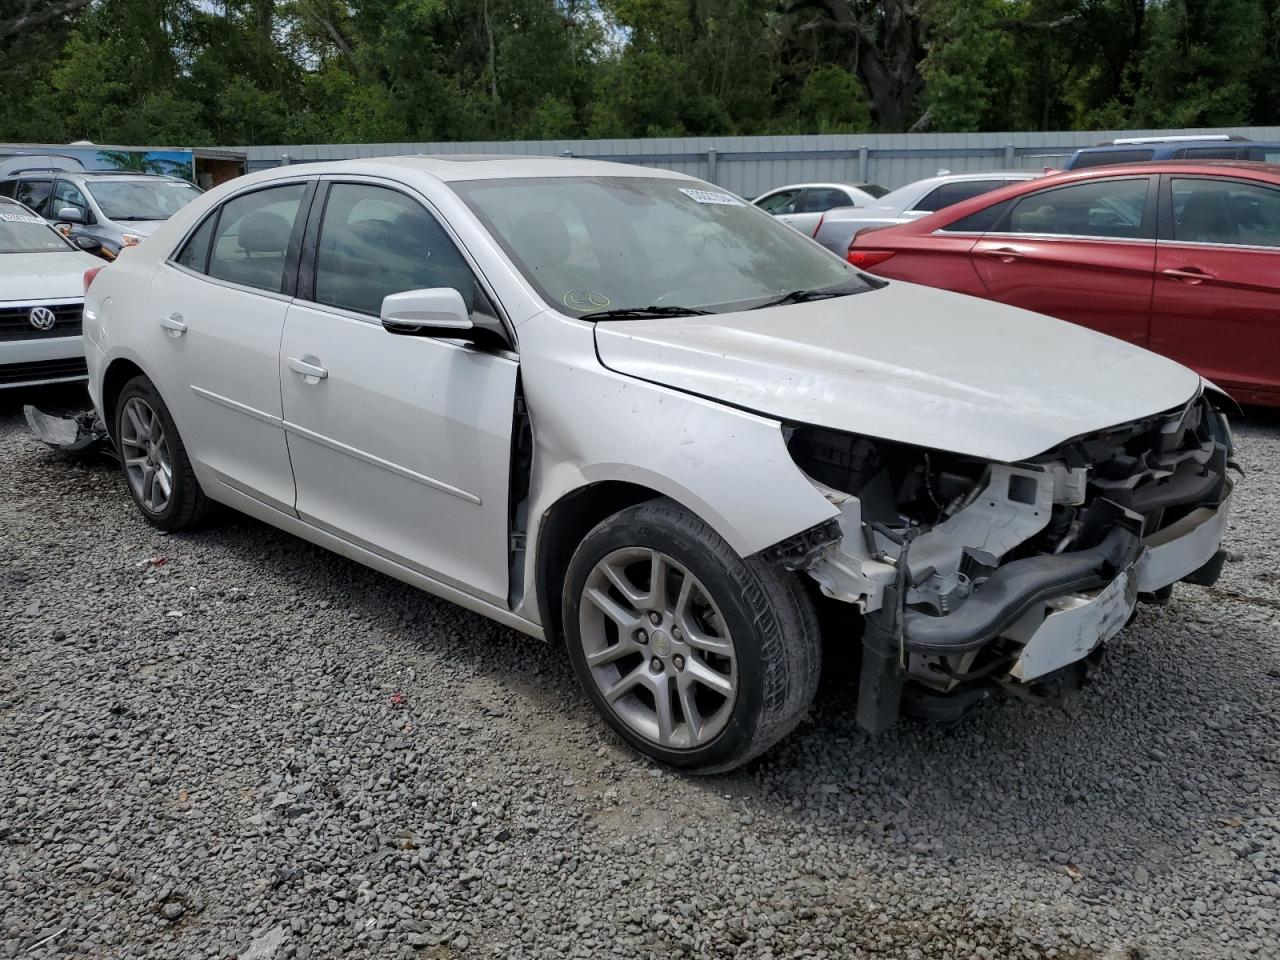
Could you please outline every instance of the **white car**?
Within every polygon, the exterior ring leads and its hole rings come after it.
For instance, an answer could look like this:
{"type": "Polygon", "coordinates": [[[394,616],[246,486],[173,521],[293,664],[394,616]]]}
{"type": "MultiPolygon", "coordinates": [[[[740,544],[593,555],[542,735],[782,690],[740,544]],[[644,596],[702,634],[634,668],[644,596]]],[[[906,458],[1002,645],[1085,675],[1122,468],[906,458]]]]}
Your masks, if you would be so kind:
{"type": "Polygon", "coordinates": [[[0,197],[0,389],[83,380],[86,374],[81,337],[81,318],[85,271],[101,266],[103,261],[82,251],[57,232],[50,224],[20,203],[0,197]]]}
{"type": "Polygon", "coordinates": [[[899,224],[925,216],[959,202],[1019,182],[1039,178],[1044,173],[1033,171],[990,171],[940,175],[920,180],[885,194],[871,204],[837,207],[826,211],[815,224],[810,234],[819,243],[844,259],[854,237],[863,230],[899,224]]]}
{"type": "Polygon", "coordinates": [[[839,207],[861,207],[874,203],[890,191],[876,183],[832,183],[793,184],[777,188],[756,198],[754,205],[808,236],[812,236],[815,228],[826,211],[839,207]]]}
{"type": "Polygon", "coordinates": [[[100,273],[87,291],[90,392],[118,447],[128,487],[148,521],[168,531],[199,524],[216,500],[536,637],[562,643],[591,701],[634,748],[666,764],[703,773],[737,766],[781,739],[809,708],[820,672],[820,605],[842,655],[862,658],[858,721],[879,731],[904,708],[947,717],[1001,685],[1023,687],[1061,678],[1123,627],[1140,596],[1163,596],[1177,580],[1214,581],[1230,493],[1230,438],[1218,392],[1179,364],[1074,325],[976,299],[864,275],[733,195],[676,173],[573,158],[411,157],[308,164],[252,174],[209,191],[100,273]]]}

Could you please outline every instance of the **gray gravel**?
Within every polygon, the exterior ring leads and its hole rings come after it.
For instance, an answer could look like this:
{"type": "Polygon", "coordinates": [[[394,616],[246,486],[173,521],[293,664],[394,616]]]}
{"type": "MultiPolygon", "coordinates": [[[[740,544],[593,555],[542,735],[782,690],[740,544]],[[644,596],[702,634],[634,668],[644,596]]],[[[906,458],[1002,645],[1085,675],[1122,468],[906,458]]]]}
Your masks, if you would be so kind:
{"type": "Polygon", "coordinates": [[[995,704],[946,729],[905,722],[875,741],[854,729],[849,675],[828,680],[815,712],[783,746],[735,776],[686,780],[636,759],[595,721],[560,652],[240,516],[196,535],[165,536],[141,522],[112,466],[63,462],[25,434],[15,398],[0,396],[0,957],[599,957],[1280,957],[1280,579],[1280,418],[1240,429],[1240,459],[1246,470],[1229,536],[1238,557],[1216,589],[1180,588],[1168,608],[1146,608],[1114,645],[1099,679],[1065,707],[995,704]]]}

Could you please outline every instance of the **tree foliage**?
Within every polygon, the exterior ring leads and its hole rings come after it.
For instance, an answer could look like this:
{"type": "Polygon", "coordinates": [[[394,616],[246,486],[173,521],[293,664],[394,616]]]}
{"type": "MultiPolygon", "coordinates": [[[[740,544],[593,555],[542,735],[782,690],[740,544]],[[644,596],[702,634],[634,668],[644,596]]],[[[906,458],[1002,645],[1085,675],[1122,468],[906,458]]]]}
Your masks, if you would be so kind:
{"type": "Polygon", "coordinates": [[[129,142],[158,144],[463,140],[927,130],[972,130],[1273,124],[1280,109],[1280,0],[0,0],[0,140],[129,142]]]}

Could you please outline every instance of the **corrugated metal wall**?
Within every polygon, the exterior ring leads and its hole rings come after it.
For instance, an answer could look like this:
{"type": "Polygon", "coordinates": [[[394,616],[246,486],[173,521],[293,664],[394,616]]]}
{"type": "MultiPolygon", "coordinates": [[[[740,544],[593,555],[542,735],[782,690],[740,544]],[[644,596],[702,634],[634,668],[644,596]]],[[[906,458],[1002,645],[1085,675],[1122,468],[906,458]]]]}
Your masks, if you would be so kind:
{"type": "Polygon", "coordinates": [[[894,188],[946,169],[951,171],[1056,166],[1077,148],[1118,137],[1228,133],[1260,140],[1280,141],[1280,127],[1241,127],[1216,129],[945,134],[896,134],[664,138],[648,139],[361,144],[314,144],[226,148],[247,151],[250,171],[288,163],[410,154],[481,154],[573,155],[663,167],[707,179],[748,198],[782,184],[817,180],[870,181],[894,188]]]}

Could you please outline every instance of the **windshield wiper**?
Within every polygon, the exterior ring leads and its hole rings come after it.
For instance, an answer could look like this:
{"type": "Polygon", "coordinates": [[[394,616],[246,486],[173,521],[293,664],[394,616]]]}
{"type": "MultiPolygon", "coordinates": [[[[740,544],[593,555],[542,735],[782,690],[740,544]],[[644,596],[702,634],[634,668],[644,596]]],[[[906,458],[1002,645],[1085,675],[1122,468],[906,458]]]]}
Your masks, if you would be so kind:
{"type": "Polygon", "coordinates": [[[581,315],[579,319],[590,320],[613,319],[642,319],[649,318],[709,315],[711,311],[679,306],[650,305],[645,306],[614,308],[592,312],[581,315]]]}
{"type": "Polygon", "coordinates": [[[794,304],[858,294],[865,291],[868,287],[858,288],[826,289],[803,289],[791,291],[775,299],[760,304],[750,309],[760,309],[784,305],[794,304]]]}

